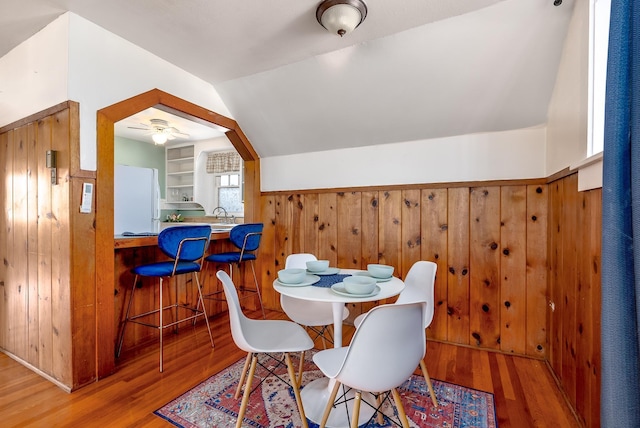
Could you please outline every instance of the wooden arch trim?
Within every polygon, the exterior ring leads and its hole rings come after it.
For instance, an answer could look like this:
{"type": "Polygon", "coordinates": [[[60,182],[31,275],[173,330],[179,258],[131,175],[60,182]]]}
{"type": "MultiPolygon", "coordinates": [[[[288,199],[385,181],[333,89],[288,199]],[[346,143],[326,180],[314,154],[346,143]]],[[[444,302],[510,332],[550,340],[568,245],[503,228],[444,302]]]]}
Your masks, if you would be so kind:
{"type": "Polygon", "coordinates": [[[115,370],[114,346],[116,335],[113,293],[115,281],[114,264],[114,225],[113,221],[114,207],[114,123],[153,106],[154,107],[193,121],[206,125],[227,128],[226,135],[244,161],[245,169],[245,221],[253,221],[259,218],[260,175],[259,158],[249,141],[235,120],[209,110],[157,89],[146,92],[97,111],[97,149],[96,194],[96,264],[97,268],[96,289],[97,300],[96,305],[96,334],[97,340],[96,359],[97,375],[99,379],[109,375],[115,370]]]}

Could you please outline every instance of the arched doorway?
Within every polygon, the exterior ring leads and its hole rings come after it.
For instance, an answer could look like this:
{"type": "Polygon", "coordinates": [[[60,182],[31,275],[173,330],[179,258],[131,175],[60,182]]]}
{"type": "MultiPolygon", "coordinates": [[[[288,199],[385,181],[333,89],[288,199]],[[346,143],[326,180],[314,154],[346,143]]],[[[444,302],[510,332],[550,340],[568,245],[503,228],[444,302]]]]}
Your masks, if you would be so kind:
{"type": "Polygon", "coordinates": [[[114,175],[114,126],[116,122],[150,107],[155,107],[206,125],[223,127],[228,130],[226,135],[245,162],[245,221],[252,221],[259,217],[259,157],[238,125],[234,120],[154,88],[147,92],[97,111],[97,163],[96,186],[96,324],[97,347],[96,352],[98,379],[108,376],[115,370],[114,343],[116,335],[113,293],[115,280],[114,265],[113,181],[114,175]]]}

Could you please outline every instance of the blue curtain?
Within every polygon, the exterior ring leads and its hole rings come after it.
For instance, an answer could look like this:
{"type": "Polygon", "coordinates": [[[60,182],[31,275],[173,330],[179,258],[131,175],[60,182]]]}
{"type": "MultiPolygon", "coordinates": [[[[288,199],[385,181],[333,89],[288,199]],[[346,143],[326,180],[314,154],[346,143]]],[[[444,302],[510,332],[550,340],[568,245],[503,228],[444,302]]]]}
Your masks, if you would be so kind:
{"type": "Polygon", "coordinates": [[[640,248],[634,248],[634,236],[640,246],[640,0],[612,0],[610,27],[605,112],[603,200],[602,280],[601,422],[602,427],[640,428],[640,248]]]}

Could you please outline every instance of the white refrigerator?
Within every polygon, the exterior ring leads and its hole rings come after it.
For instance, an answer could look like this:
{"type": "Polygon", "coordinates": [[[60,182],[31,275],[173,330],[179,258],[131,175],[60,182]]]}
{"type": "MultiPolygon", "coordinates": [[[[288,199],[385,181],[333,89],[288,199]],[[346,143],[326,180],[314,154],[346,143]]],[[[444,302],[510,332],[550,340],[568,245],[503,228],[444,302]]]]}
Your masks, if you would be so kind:
{"type": "Polygon", "coordinates": [[[116,164],[114,172],[114,235],[121,235],[136,234],[141,235],[158,233],[160,226],[160,193],[157,169],[137,167],[116,164]]]}

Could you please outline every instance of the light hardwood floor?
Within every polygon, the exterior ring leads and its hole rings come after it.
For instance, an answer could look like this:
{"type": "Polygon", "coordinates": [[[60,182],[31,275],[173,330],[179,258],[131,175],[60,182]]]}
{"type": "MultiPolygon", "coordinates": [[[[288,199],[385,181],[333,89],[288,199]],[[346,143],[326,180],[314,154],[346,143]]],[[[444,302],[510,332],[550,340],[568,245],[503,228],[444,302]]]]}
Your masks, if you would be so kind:
{"type": "MultiPolygon", "coordinates": [[[[154,415],[153,411],[244,356],[231,340],[228,317],[222,316],[213,321],[212,328],[216,345],[215,349],[211,349],[206,329],[199,325],[194,333],[189,327],[165,341],[164,373],[158,373],[158,353],[156,344],[134,351],[124,351],[117,372],[109,377],[69,394],[0,352],[0,427],[167,427],[174,426],[154,415]]],[[[429,341],[427,355],[427,366],[432,378],[442,380],[494,393],[499,427],[579,427],[547,367],[544,362],[527,358],[511,356],[429,341]]],[[[279,312],[268,312],[268,318],[283,318],[279,312]]],[[[353,332],[353,328],[345,326],[344,333],[347,339],[353,332]]]]}

